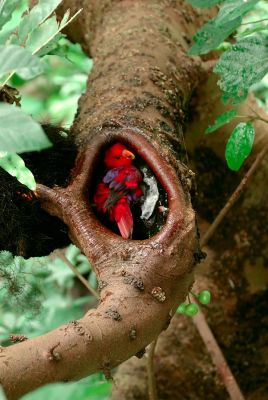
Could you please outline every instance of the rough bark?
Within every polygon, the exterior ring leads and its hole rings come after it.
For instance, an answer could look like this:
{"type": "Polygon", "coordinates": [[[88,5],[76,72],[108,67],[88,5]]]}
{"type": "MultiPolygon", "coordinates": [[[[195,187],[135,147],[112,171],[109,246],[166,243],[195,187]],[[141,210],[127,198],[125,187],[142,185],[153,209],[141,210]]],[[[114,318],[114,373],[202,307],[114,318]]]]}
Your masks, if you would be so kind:
{"type": "MultiPolygon", "coordinates": [[[[212,293],[212,304],[206,311],[207,319],[246,399],[261,400],[267,397],[267,361],[263,355],[266,351],[267,335],[266,303],[267,299],[267,245],[268,237],[267,224],[263,223],[268,212],[267,203],[267,191],[268,159],[266,155],[239,201],[235,204],[210,241],[209,246],[204,249],[208,256],[201,267],[197,269],[197,285],[192,288],[194,292],[208,288],[212,293]]],[[[217,78],[209,73],[198,87],[192,100],[191,111],[191,121],[187,128],[186,141],[190,164],[196,174],[198,195],[195,200],[195,208],[201,222],[201,237],[220,210],[225,204],[256,156],[267,143],[268,137],[268,125],[260,121],[255,124],[256,136],[253,152],[239,173],[232,172],[227,167],[224,158],[224,147],[235,122],[208,136],[204,136],[204,130],[227,107],[220,102],[220,91],[216,84],[217,78]]],[[[217,375],[211,360],[190,320],[183,317],[176,317],[166,332],[161,333],[155,357],[157,388],[160,398],[171,399],[187,399],[224,399],[228,396],[221,381],[217,375]]],[[[136,360],[134,357],[121,365],[115,375],[112,399],[143,400],[148,399],[148,392],[145,360],[136,360]]],[[[241,104],[239,115],[252,115],[254,109],[266,119],[265,111],[257,107],[251,93],[247,102],[241,104]]]]}
{"type": "Polygon", "coordinates": [[[95,62],[86,93],[80,100],[79,109],[72,131],[80,151],[68,188],[50,188],[38,185],[37,194],[44,209],[52,215],[61,218],[68,227],[71,238],[92,262],[102,289],[100,303],[97,309],[89,311],[81,320],[72,322],[45,335],[7,348],[0,348],[0,380],[9,398],[15,398],[45,383],[77,379],[101,369],[108,375],[110,369],[141,350],[157,336],[167,325],[177,303],[182,301],[193,282],[192,268],[194,261],[194,254],[198,249],[195,226],[195,218],[188,191],[189,171],[180,161],[184,154],[182,133],[189,100],[200,75],[200,62],[187,56],[185,51],[195,26],[202,18],[182,1],[155,0],[150,2],[125,0],[121,1],[64,2],[64,7],[78,8],[83,4],[84,10],[77,36],[87,51],[89,47],[95,62]],[[168,195],[169,212],[166,223],[158,234],[147,240],[126,241],[105,228],[96,217],[90,203],[99,158],[104,146],[116,140],[124,142],[147,163],[168,195]]]}

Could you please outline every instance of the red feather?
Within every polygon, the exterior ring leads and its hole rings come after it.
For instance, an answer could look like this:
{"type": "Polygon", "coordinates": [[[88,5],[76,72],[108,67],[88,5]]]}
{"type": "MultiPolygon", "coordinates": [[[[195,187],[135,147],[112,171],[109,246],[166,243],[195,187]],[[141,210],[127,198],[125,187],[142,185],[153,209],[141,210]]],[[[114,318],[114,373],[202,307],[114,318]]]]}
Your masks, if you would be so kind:
{"type": "Polygon", "coordinates": [[[94,197],[94,201],[98,212],[108,213],[110,220],[117,223],[121,236],[126,239],[131,237],[133,229],[133,219],[130,207],[131,203],[139,198],[143,194],[139,184],[142,180],[142,176],[138,169],[131,164],[135,156],[120,143],[117,143],[106,151],[104,161],[105,165],[109,168],[103,178],[102,182],[98,184],[94,197]]]}
{"type": "Polygon", "coordinates": [[[117,202],[114,206],[112,210],[113,217],[117,224],[122,237],[126,239],[130,238],[132,234],[133,228],[133,219],[126,195],[119,200],[117,202]]]}

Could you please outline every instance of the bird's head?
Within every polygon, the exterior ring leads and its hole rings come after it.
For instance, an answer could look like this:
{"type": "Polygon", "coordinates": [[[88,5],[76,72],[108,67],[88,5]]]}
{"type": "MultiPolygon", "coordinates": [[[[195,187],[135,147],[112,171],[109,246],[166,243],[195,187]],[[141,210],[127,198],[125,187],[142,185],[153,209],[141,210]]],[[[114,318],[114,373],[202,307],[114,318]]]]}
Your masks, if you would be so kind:
{"type": "Polygon", "coordinates": [[[131,165],[135,157],[135,155],[126,148],[123,144],[119,143],[116,143],[113,145],[106,151],[104,161],[106,167],[109,168],[126,167],[131,165]]]}

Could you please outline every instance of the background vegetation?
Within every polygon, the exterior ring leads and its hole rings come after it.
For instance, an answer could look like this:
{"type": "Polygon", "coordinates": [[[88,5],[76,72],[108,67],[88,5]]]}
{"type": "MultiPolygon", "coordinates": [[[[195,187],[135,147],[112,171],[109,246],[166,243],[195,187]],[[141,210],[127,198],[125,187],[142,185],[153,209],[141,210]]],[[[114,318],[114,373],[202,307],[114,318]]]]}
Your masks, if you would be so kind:
{"type": "MultiPolygon", "coordinates": [[[[25,260],[20,257],[13,258],[10,253],[0,252],[0,345],[10,345],[10,334],[18,334],[33,337],[44,333],[64,323],[82,316],[86,308],[94,305],[94,297],[84,289],[77,277],[67,265],[63,258],[56,254],[47,257],[25,260]]],[[[203,54],[215,49],[222,55],[214,71],[219,73],[225,101],[231,100],[235,105],[247,96],[249,88],[254,91],[260,104],[268,109],[268,78],[267,74],[268,52],[268,5],[266,1],[249,0],[247,6],[241,11],[242,0],[225,1],[201,0],[189,0],[194,6],[218,4],[231,7],[233,14],[223,12],[196,35],[190,54],[203,54]],[[253,71],[254,51],[259,56],[259,48],[252,47],[247,51],[253,51],[247,65],[248,70],[254,78],[247,87],[243,87],[242,95],[234,86],[226,86],[226,73],[233,76],[232,63],[228,63],[232,57],[232,50],[244,40],[254,43],[262,43],[264,48],[262,55],[262,71],[259,75],[253,71]],[[217,28],[220,33],[217,37],[217,28]]],[[[52,45],[38,55],[42,60],[42,71],[34,77],[29,74],[12,73],[2,74],[2,84],[8,82],[10,86],[18,90],[21,97],[21,109],[38,121],[59,124],[64,127],[70,127],[76,111],[78,98],[85,89],[87,77],[92,67],[92,61],[84,55],[79,45],[70,43],[62,34],[57,33],[51,40],[52,45]]],[[[111,385],[101,373],[75,383],[49,385],[23,397],[24,400],[53,398],[103,400],[108,398],[111,385]]],[[[4,22],[0,34],[0,53],[4,51],[3,46],[14,45],[23,45],[15,41],[10,42],[11,33],[17,31],[23,18],[23,13],[27,8],[27,2],[13,1],[12,18],[4,22]]],[[[0,165],[29,186],[33,187],[33,178],[18,157],[5,149],[0,154],[0,165]]],[[[70,246],[64,252],[68,259],[87,280],[92,287],[96,289],[96,279],[88,261],[75,246],[70,246]]],[[[251,144],[246,150],[242,148],[238,162],[236,149],[227,150],[227,162],[231,169],[239,169],[253,145],[253,136],[251,144]]],[[[205,133],[210,133],[237,116],[234,110],[233,113],[222,115],[205,133]]],[[[252,135],[252,130],[243,126],[242,137],[252,135]]],[[[35,28],[42,26],[49,18],[36,23],[35,28]]],[[[52,11],[59,1],[51,1],[52,11]]],[[[53,23],[51,19],[46,28],[53,23]]],[[[2,145],[0,132],[0,151],[2,145]]],[[[240,61],[245,64],[245,58],[240,61]]],[[[246,121],[250,124],[254,121],[246,121]]]]}

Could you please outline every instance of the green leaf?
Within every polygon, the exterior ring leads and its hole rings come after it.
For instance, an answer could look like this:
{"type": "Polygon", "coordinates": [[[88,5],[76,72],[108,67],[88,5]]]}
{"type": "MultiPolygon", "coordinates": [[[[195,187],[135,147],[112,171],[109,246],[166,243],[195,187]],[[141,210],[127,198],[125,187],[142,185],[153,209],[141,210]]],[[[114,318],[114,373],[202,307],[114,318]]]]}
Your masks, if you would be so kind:
{"type": "Polygon", "coordinates": [[[33,53],[37,52],[40,49],[49,42],[51,38],[53,38],[58,31],[59,27],[55,16],[52,16],[52,17],[48,19],[43,23],[36,28],[30,33],[26,42],[26,47],[33,53]]]}
{"type": "Polygon", "coordinates": [[[225,1],[226,0],[188,0],[186,1],[195,7],[204,8],[206,8],[211,7],[215,5],[219,4],[225,1]]]}
{"type": "Polygon", "coordinates": [[[193,38],[195,43],[187,53],[191,55],[205,54],[212,50],[217,48],[226,38],[240,26],[243,16],[254,7],[258,0],[225,0],[216,18],[211,20],[202,27],[196,34],[193,38]]]}
{"type": "Polygon", "coordinates": [[[237,110],[236,109],[232,109],[222,113],[221,115],[217,117],[213,125],[209,126],[205,131],[206,135],[207,134],[211,133],[218,129],[222,126],[230,122],[237,114],[237,110]]]}
{"type": "Polygon", "coordinates": [[[244,100],[247,96],[249,88],[255,83],[261,80],[265,76],[268,71],[268,37],[256,36],[251,36],[240,40],[228,51],[222,54],[218,62],[214,68],[214,72],[220,75],[220,79],[218,84],[223,92],[225,100],[233,99],[233,103],[238,103],[244,100]]]}
{"type": "Polygon", "coordinates": [[[193,39],[195,43],[189,50],[188,53],[190,55],[194,55],[205,54],[214,49],[218,47],[241,23],[241,18],[236,18],[236,19],[228,21],[224,24],[218,25],[216,20],[212,20],[208,22],[194,35],[193,39]]]}
{"type": "Polygon", "coordinates": [[[7,265],[13,263],[13,257],[12,253],[11,253],[8,251],[0,251],[0,266],[5,265],[7,265]]]}
{"type": "Polygon", "coordinates": [[[22,0],[1,0],[0,3],[0,28],[1,30],[4,25],[4,24],[10,20],[12,16],[12,14],[16,8],[16,7],[20,5],[21,1],[22,0]]]}
{"type": "Polygon", "coordinates": [[[245,14],[253,9],[255,5],[259,0],[226,0],[223,5],[222,5],[218,14],[216,18],[218,26],[219,25],[225,23],[228,21],[241,17],[243,17],[245,14]]]}
{"type": "Polygon", "coordinates": [[[23,112],[20,108],[4,103],[0,103],[0,151],[13,152],[20,153],[24,152],[44,149],[52,145],[43,131],[40,125],[36,122],[28,115],[23,112]]]}
{"type": "Polygon", "coordinates": [[[79,400],[83,399],[92,400],[108,400],[109,393],[111,388],[111,382],[99,381],[93,382],[88,378],[81,381],[69,383],[60,383],[47,385],[33,392],[23,396],[22,400],[33,400],[38,398],[38,400],[47,400],[45,399],[56,400],[60,398],[66,400],[79,400]]]}
{"type": "Polygon", "coordinates": [[[36,6],[32,8],[28,15],[24,17],[19,26],[18,31],[19,37],[21,42],[24,42],[28,35],[30,33],[49,17],[56,8],[63,0],[40,0],[36,6]]]}
{"type": "Polygon", "coordinates": [[[65,36],[60,32],[56,34],[53,39],[52,39],[38,51],[35,54],[39,57],[44,57],[42,56],[47,55],[56,54],[53,52],[57,49],[59,40],[61,40],[65,36]]]}
{"type": "Polygon", "coordinates": [[[0,167],[1,167],[7,172],[18,179],[18,181],[27,186],[29,189],[34,190],[36,189],[36,183],[33,175],[30,170],[26,167],[24,162],[22,158],[18,155],[14,153],[8,153],[4,155],[1,156],[1,151],[0,153],[0,167]]]}
{"type": "Polygon", "coordinates": [[[41,63],[38,57],[32,55],[30,51],[26,49],[16,45],[9,45],[7,46],[0,46],[0,76],[11,72],[15,72],[22,76],[26,74],[31,78],[38,75],[42,72],[43,68],[41,63]]]}
{"type": "Polygon", "coordinates": [[[251,152],[254,140],[254,136],[255,132],[252,123],[239,123],[235,128],[231,134],[226,146],[225,155],[228,165],[231,170],[238,171],[247,157],[248,157],[251,152]]]}
{"type": "Polygon", "coordinates": [[[12,30],[7,31],[5,30],[1,31],[0,32],[0,45],[2,45],[6,44],[6,43],[12,34],[12,30]]]}
{"type": "Polygon", "coordinates": [[[18,41],[17,35],[16,37],[15,35],[15,31],[18,26],[19,25],[23,15],[27,8],[27,6],[25,0],[21,1],[19,1],[19,6],[14,10],[10,19],[8,22],[6,22],[2,29],[0,31],[0,44],[11,44],[11,40],[13,44],[14,38],[15,36],[17,41],[18,41]]]}
{"type": "MultiPolygon", "coordinates": [[[[54,41],[55,38],[59,35],[60,31],[72,21],[81,11],[80,10],[76,13],[69,19],[69,10],[63,16],[62,21],[58,24],[56,17],[54,15],[48,19],[40,25],[30,33],[26,43],[27,48],[31,49],[32,53],[40,55],[40,53],[43,53],[43,47],[49,47],[50,43],[54,41]]],[[[54,42],[53,45],[54,47],[54,42]]]]}

